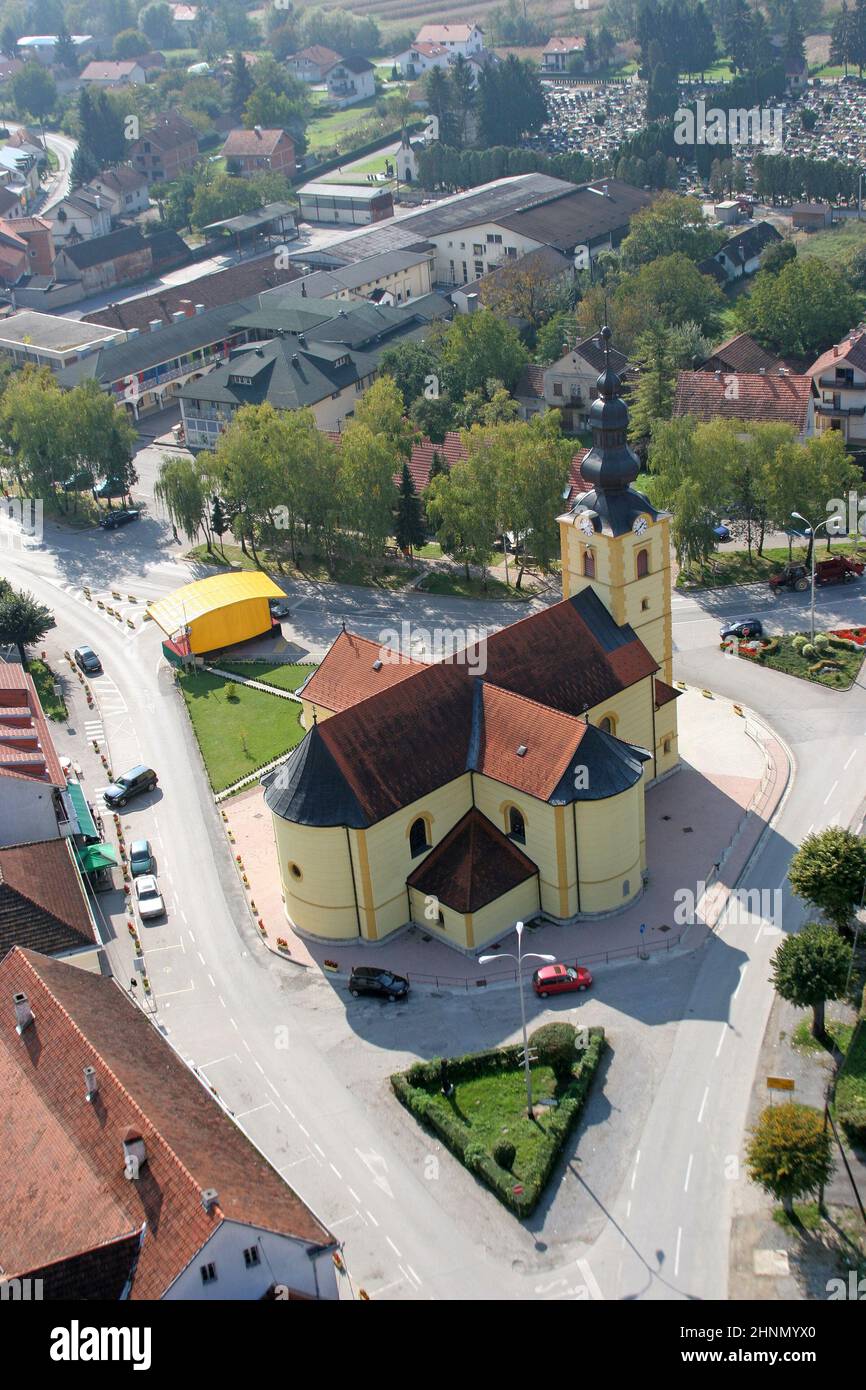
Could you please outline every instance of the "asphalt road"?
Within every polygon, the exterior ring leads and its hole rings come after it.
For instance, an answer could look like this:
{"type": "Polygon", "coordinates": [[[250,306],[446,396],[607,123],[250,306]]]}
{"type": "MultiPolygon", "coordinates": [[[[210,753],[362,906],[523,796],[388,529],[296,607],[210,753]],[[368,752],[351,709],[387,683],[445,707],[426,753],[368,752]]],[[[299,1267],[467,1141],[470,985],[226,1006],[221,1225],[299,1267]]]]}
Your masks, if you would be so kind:
{"type": "MultiPolygon", "coordinates": [[[[49,651],[88,641],[101,653],[107,674],[94,683],[113,763],[152,762],[161,775],[159,791],[123,812],[128,834],[153,840],[168,913],[166,922],[142,932],[161,1026],[293,1186],[342,1239],[355,1283],[386,1299],[720,1298],[726,1294],[729,1218],[735,1196],[747,1103],[770,1001],[767,966],[779,929],[756,913],[742,911],[694,956],[600,972],[596,991],[581,1009],[582,1021],[604,1021],[617,1043],[603,1091],[594,1097],[576,1156],[563,1170],[561,1190],[526,1226],[515,1223],[436,1145],[429,1144],[387,1094],[386,1076],[409,1057],[515,1036],[513,992],[438,998],[419,990],[404,1008],[351,1000],[327,980],[305,978],[261,950],[179,700],[151,624],[131,632],[86,604],[82,586],[154,598],[187,578],[155,520],[116,533],[66,535],[49,526],[42,547],[2,549],[1,572],[50,603],[59,621],[49,651]]],[[[763,714],[792,749],[798,773],[777,822],[747,874],[745,886],[783,891],[789,855],[811,827],[859,822],[866,706],[862,685],[844,696],[727,658],[717,649],[720,619],[758,612],[774,631],[806,625],[807,595],[774,599],[759,590],[674,597],[675,674],[741,700],[763,714]]],[[[353,629],[372,636],[403,619],[427,626],[497,626],[530,610],[329,586],[286,584],[293,608],[284,633],[314,653],[325,649],[345,617],[353,629]]],[[[864,613],[859,585],[819,592],[821,624],[861,621],[864,613]]],[[[130,976],[125,926],[108,949],[118,980],[130,976]]],[[[783,930],[797,927],[802,909],[783,896],[783,930]]]]}

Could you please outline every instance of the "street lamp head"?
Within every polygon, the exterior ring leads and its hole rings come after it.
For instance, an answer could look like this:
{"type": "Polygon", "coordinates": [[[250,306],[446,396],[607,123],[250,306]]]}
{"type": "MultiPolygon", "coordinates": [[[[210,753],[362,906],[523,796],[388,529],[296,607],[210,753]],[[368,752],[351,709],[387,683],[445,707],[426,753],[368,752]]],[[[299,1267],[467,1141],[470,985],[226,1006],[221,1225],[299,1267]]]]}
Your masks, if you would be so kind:
{"type": "Polygon", "coordinates": [[[499,959],[499,957],[492,955],[483,955],[478,958],[478,964],[486,964],[499,959]]]}
{"type": "Polygon", "coordinates": [[[518,921],[515,925],[515,929],[518,939],[520,939],[524,928],[524,924],[522,921],[518,921]]]}

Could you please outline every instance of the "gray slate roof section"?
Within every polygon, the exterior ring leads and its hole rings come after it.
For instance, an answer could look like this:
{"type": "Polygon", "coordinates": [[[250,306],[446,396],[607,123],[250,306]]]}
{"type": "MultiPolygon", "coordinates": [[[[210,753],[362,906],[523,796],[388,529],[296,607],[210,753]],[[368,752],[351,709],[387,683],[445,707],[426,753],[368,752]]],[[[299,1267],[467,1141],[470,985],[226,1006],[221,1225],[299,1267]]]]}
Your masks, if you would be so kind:
{"type": "Polygon", "coordinates": [[[314,724],[303,741],[282,766],[265,780],[265,801],[270,810],[284,819],[296,824],[316,826],[347,826],[351,828],[366,828],[370,823],[361,808],[355,795],[325,744],[318,726],[314,724]]]}
{"type": "Polygon", "coordinates": [[[575,801],[591,801],[602,800],[618,794],[635,785],[642,775],[642,765],[652,757],[648,750],[624,742],[591,724],[582,738],[575,757],[549,799],[549,805],[568,805],[575,801]],[[586,772],[578,776],[584,767],[586,772]]]}

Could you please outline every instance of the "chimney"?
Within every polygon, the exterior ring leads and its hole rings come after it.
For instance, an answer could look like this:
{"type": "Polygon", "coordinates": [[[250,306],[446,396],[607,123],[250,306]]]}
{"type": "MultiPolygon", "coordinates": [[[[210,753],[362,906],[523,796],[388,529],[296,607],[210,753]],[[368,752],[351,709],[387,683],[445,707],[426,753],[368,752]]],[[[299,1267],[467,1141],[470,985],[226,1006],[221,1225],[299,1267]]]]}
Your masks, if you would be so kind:
{"type": "Polygon", "coordinates": [[[839,352],[839,345],[834,345],[833,350],[833,354],[834,358],[838,356],[839,352]]]}
{"type": "Polygon", "coordinates": [[[20,1036],[35,1019],[26,994],[22,992],[17,992],[12,995],[16,1021],[16,1031],[20,1036]]]}
{"type": "Polygon", "coordinates": [[[139,1132],[131,1126],[124,1131],[122,1142],[125,1168],[124,1175],[130,1181],[138,1180],[140,1171],[146,1160],[146,1151],[145,1144],[139,1132]]]}
{"type": "Polygon", "coordinates": [[[138,327],[132,327],[126,330],[126,341],[130,340],[139,336],[140,331],[138,327]]]}
{"type": "Polygon", "coordinates": [[[258,124],[254,126],[254,133],[256,134],[257,138],[261,138],[262,132],[262,127],[258,124]]]}
{"type": "Polygon", "coordinates": [[[162,326],[162,319],[156,319],[148,322],[149,332],[158,332],[162,326]]]}
{"type": "Polygon", "coordinates": [[[292,362],[293,366],[298,367],[299,363],[299,355],[296,353],[292,353],[292,362]]]}
{"type": "Polygon", "coordinates": [[[172,313],[172,322],[175,323],[182,322],[187,318],[187,314],[182,310],[172,313]]]}
{"type": "Polygon", "coordinates": [[[195,315],[199,315],[205,313],[205,308],[204,304],[199,304],[194,305],[194,311],[195,315]]]}
{"type": "Polygon", "coordinates": [[[763,376],[766,375],[766,368],[762,366],[762,367],[759,368],[759,374],[763,376]]]}
{"type": "Polygon", "coordinates": [[[715,379],[720,382],[722,374],[720,369],[716,369],[714,373],[715,379]]]}
{"type": "Polygon", "coordinates": [[[201,1201],[205,1212],[209,1214],[211,1210],[218,1202],[218,1193],[216,1189],[210,1188],[202,1190],[201,1201]]]}
{"type": "Polygon", "coordinates": [[[83,1070],[85,1085],[85,1100],[91,1103],[95,1100],[99,1088],[97,1075],[94,1066],[86,1066],[83,1070]]]}

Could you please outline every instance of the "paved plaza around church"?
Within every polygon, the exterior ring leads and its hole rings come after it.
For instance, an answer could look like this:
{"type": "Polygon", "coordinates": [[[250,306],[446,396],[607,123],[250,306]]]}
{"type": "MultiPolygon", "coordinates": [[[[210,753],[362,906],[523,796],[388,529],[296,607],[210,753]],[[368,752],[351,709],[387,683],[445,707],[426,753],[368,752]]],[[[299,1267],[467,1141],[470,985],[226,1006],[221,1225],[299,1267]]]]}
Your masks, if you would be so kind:
{"type": "MultiPolygon", "coordinates": [[[[646,800],[648,881],[642,896],[621,912],[564,925],[547,921],[531,930],[526,949],[590,963],[594,970],[609,968],[644,951],[654,954],[695,949],[715,926],[734,887],[784,793],[789,773],[788,756],[772,732],[722,698],[707,698],[700,690],[686,689],[678,701],[681,769],[648,790],[646,800]],[[694,921],[689,911],[687,893],[694,896],[694,921]]],[[[311,941],[294,933],[284,913],[271,819],[259,785],[224,804],[258,914],[268,931],[267,944],[275,950],[278,937],[286,941],[286,970],[310,969],[330,971],[335,962],[335,978],[345,977],[356,964],[377,964],[409,976],[415,985],[455,989],[478,988],[482,979],[490,987],[513,980],[510,962],[487,966],[429,936],[421,926],[410,926],[377,944],[311,941]]],[[[506,952],[516,947],[511,923],[505,923],[497,946],[506,952]]]]}

